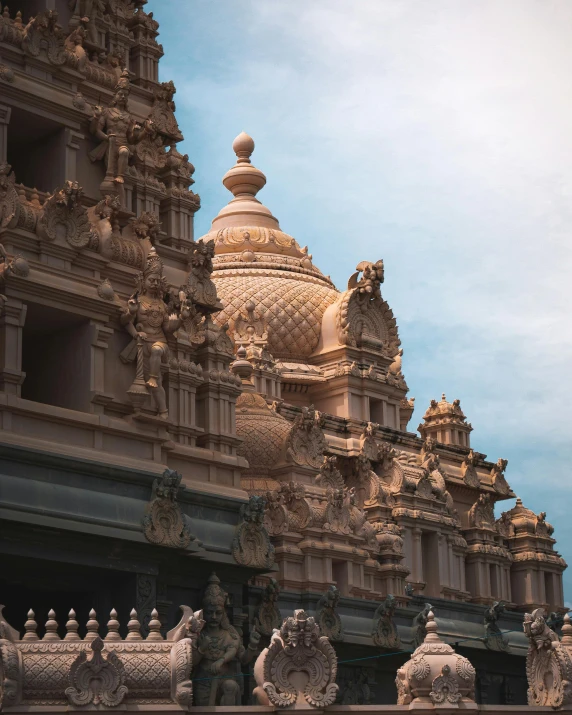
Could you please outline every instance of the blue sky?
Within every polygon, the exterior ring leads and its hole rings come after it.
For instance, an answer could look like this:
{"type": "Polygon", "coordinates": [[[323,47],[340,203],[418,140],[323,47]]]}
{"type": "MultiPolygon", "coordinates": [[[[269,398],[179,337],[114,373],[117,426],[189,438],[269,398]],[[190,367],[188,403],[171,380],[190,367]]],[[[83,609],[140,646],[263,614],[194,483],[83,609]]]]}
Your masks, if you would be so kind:
{"type": "MultiPolygon", "coordinates": [[[[404,353],[404,372],[417,406],[409,428],[415,430],[431,398],[458,398],[473,428],[472,445],[491,459],[508,458],[507,479],[529,508],[547,511],[564,558],[572,562],[572,481],[570,477],[572,408],[571,248],[572,200],[572,5],[566,0],[418,0],[150,0],[148,7],[159,21],[166,55],[161,62],[161,79],[175,81],[178,120],[186,139],[181,146],[196,167],[194,188],[201,196],[203,206],[196,219],[197,237],[208,231],[211,219],[230,198],[220,180],[233,161],[232,140],[243,129],[257,142],[253,162],[267,174],[268,184],[259,196],[281,221],[281,227],[310,249],[316,264],[342,288],[360,260],[384,258],[387,276],[382,291],[397,317],[404,353]]],[[[572,568],[565,578],[567,599],[572,601],[572,568]]]]}

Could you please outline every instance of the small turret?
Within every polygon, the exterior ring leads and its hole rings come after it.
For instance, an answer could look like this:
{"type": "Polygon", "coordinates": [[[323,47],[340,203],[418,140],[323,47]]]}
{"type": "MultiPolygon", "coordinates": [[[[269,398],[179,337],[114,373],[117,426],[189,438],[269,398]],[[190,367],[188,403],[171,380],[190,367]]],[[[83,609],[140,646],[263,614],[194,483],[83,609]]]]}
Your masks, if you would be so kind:
{"type": "Polygon", "coordinates": [[[440,443],[470,448],[470,433],[473,428],[467,421],[460,405],[460,400],[456,399],[451,404],[447,400],[444,393],[440,401],[432,400],[429,407],[423,417],[423,423],[418,426],[418,430],[424,440],[431,437],[440,443]]]}

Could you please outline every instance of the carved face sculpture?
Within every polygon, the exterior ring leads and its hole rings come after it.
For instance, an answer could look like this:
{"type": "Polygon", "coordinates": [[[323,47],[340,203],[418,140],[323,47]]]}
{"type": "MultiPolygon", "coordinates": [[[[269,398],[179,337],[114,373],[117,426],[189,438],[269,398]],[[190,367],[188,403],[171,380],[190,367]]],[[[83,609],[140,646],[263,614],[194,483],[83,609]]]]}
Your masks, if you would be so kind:
{"type": "Polygon", "coordinates": [[[144,283],[144,290],[147,295],[158,298],[160,297],[161,287],[161,274],[153,272],[145,276],[144,283]]]}
{"type": "Polygon", "coordinates": [[[224,615],[224,608],[217,604],[206,604],[203,610],[203,616],[205,621],[208,626],[220,626],[222,622],[224,615]]]}
{"type": "Polygon", "coordinates": [[[128,94],[126,90],[122,89],[118,89],[114,97],[114,105],[123,110],[127,109],[128,94]]]}

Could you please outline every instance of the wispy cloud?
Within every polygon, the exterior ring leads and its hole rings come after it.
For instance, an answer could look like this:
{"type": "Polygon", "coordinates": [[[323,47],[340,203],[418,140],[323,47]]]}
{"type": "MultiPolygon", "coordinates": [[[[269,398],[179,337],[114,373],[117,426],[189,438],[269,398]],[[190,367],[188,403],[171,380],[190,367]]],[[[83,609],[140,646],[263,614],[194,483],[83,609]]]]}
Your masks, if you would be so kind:
{"type": "Polygon", "coordinates": [[[473,2],[409,0],[275,0],[155,1],[152,7],[161,23],[161,37],[167,53],[161,68],[177,85],[178,118],[186,136],[185,149],[197,167],[197,188],[203,199],[196,235],[206,232],[212,218],[229,197],[219,181],[233,160],[230,144],[238,131],[247,130],[256,140],[255,161],[270,180],[261,197],[289,232],[311,248],[316,264],[342,287],[359,259],[383,257],[386,263],[385,295],[397,316],[405,351],[405,373],[418,406],[410,427],[416,427],[430,398],[445,392],[460,399],[474,428],[473,444],[492,458],[509,456],[508,480],[531,508],[547,510],[564,553],[572,538],[566,507],[572,498],[571,461],[572,383],[568,375],[572,360],[570,227],[572,223],[572,74],[572,6],[565,0],[477,0],[473,2]]]}

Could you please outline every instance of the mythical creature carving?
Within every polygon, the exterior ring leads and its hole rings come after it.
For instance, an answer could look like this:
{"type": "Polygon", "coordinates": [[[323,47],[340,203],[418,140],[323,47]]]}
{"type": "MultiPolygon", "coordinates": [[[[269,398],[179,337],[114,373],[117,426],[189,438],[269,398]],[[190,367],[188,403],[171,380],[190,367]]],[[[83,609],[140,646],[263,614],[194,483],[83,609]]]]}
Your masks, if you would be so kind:
{"type": "Polygon", "coordinates": [[[251,495],[247,504],[243,504],[240,509],[239,522],[232,544],[232,554],[237,563],[243,565],[254,566],[262,568],[271,568],[274,563],[274,548],[270,541],[269,535],[264,526],[266,501],[262,496],[251,495]]]}
{"type": "Polygon", "coordinates": [[[296,417],[286,443],[286,455],[288,460],[302,466],[306,466],[319,470],[323,460],[323,455],[327,448],[327,443],[322,428],[324,417],[312,406],[302,408],[301,414],[296,417]]]}
{"type": "Polygon", "coordinates": [[[192,244],[189,253],[189,262],[190,270],[188,278],[188,294],[192,301],[210,311],[217,311],[222,309],[222,305],[218,299],[215,284],[211,279],[211,275],[213,270],[214,244],[214,239],[205,242],[201,239],[197,242],[192,244]]]}
{"type": "Polygon", "coordinates": [[[289,530],[289,514],[284,502],[284,498],[281,492],[277,491],[268,491],[265,496],[266,502],[266,506],[264,520],[264,524],[265,528],[270,535],[276,536],[289,530]]]}
{"type": "Polygon", "coordinates": [[[345,485],[344,480],[340,472],[337,468],[337,456],[324,456],[320,468],[319,473],[315,478],[316,483],[322,488],[331,489],[343,489],[345,485]]]}
{"type": "Polygon", "coordinates": [[[160,83],[158,88],[154,92],[154,102],[149,117],[157,131],[166,138],[170,142],[178,142],[183,140],[183,136],[181,133],[174,113],[176,108],[173,98],[176,92],[176,87],[172,81],[160,83]]]}
{"type": "Polygon", "coordinates": [[[151,212],[143,211],[139,216],[132,220],[130,227],[133,234],[137,239],[142,240],[149,239],[153,246],[157,243],[160,231],[161,224],[157,215],[151,212]]]}
{"type": "Polygon", "coordinates": [[[166,334],[175,332],[184,320],[189,319],[191,312],[191,306],[185,296],[181,296],[180,310],[178,315],[169,311],[164,299],[167,292],[167,284],[163,272],[163,263],[153,247],[147,257],[145,269],[138,275],[136,291],[128,301],[126,309],[121,317],[121,322],[133,339],[121,355],[121,359],[125,362],[136,360],[137,367],[135,380],[127,394],[136,406],[141,408],[150,392],[160,417],[167,420],[168,414],[165,391],[162,385],[161,364],[168,362],[169,352],[166,334]]]}
{"type": "Polygon", "coordinates": [[[286,618],[279,632],[274,633],[269,647],[263,650],[255,663],[254,672],[256,683],[254,694],[260,705],[273,706],[283,708],[294,706],[323,708],[333,704],[338,692],[338,686],[335,682],[337,671],[337,658],[333,648],[325,636],[320,636],[320,630],[314,619],[301,610],[296,610],[293,617],[286,618]],[[299,673],[304,673],[305,677],[300,677],[299,673]]]}
{"type": "Polygon", "coordinates": [[[423,642],[417,647],[410,659],[397,673],[396,682],[398,694],[397,705],[412,705],[431,702],[435,707],[456,708],[462,703],[474,703],[475,670],[468,660],[455,652],[453,648],[439,638],[433,613],[429,611],[426,616],[426,635],[423,642]]]}
{"type": "Polygon", "coordinates": [[[66,181],[61,189],[56,190],[46,201],[39,212],[36,227],[37,234],[45,240],[54,241],[59,234],[74,248],[79,249],[87,247],[92,241],[92,230],[86,209],[81,205],[80,201],[83,191],[77,181],[66,181]]]}
{"type": "Polygon", "coordinates": [[[489,494],[483,492],[478,498],[469,511],[468,516],[469,526],[475,528],[493,530],[495,530],[495,524],[494,507],[489,494]]]}
{"type": "Polygon", "coordinates": [[[393,649],[401,649],[401,643],[394,620],[394,616],[396,608],[396,600],[394,596],[390,594],[386,596],[385,601],[379,605],[374,614],[373,621],[372,637],[375,645],[382,648],[393,649]]]}
{"type": "Polygon", "coordinates": [[[58,22],[58,12],[52,9],[40,12],[28,22],[23,31],[21,47],[26,53],[34,57],[39,57],[43,51],[49,63],[56,66],[64,65],[68,59],[65,47],[65,34],[61,26],[58,22]]]}
{"type": "Polygon", "coordinates": [[[376,461],[378,458],[379,446],[375,438],[378,427],[379,429],[379,424],[371,422],[368,422],[364,429],[360,438],[360,451],[369,461],[376,461]]]}
{"type": "Polygon", "coordinates": [[[273,631],[279,629],[283,621],[280,611],[277,605],[280,592],[280,587],[278,582],[272,577],[269,582],[265,587],[261,595],[261,600],[255,620],[255,625],[258,631],[263,635],[269,637],[272,635],[273,631]]]}
{"type": "Polygon", "coordinates": [[[342,534],[349,534],[351,531],[351,518],[352,514],[348,497],[350,492],[345,489],[328,489],[327,494],[325,507],[322,518],[319,519],[324,530],[342,534]]]}
{"type": "Polygon", "coordinates": [[[480,454],[472,449],[469,452],[465,457],[461,466],[461,475],[465,483],[469,486],[476,488],[480,488],[480,481],[475,467],[481,456],[480,454]]]}
{"type": "Polygon", "coordinates": [[[490,475],[493,487],[497,492],[503,495],[509,494],[510,488],[506,480],[505,475],[506,468],[508,464],[508,460],[499,458],[496,464],[492,467],[490,475]]]}
{"type": "Polygon", "coordinates": [[[305,490],[303,485],[292,482],[280,485],[280,493],[284,501],[284,504],[288,512],[289,526],[290,531],[299,532],[308,527],[311,523],[313,519],[313,511],[308,501],[305,497],[305,490]]]}
{"type": "Polygon", "coordinates": [[[154,128],[152,122],[148,120],[142,125],[137,122],[129,111],[128,102],[130,91],[129,71],[125,70],[122,74],[115,87],[113,99],[109,108],[96,105],[90,127],[90,131],[101,143],[88,154],[92,161],[105,160],[107,169],[107,173],[105,181],[105,189],[117,193],[124,182],[130,158],[134,152],[135,146],[147,136],[153,136],[154,128]]]}
{"type": "Polygon", "coordinates": [[[21,199],[16,188],[15,177],[10,164],[4,163],[0,165],[0,230],[8,228],[20,227],[28,231],[34,231],[36,226],[38,209],[25,199],[21,199]]]}
{"type": "Polygon", "coordinates": [[[340,595],[339,591],[335,585],[330,585],[326,593],[322,595],[317,604],[316,609],[316,615],[315,619],[322,635],[333,641],[343,641],[343,626],[339,615],[336,610],[339,603],[340,595]]]}
{"type": "Polygon", "coordinates": [[[348,281],[348,289],[340,298],[336,315],[339,344],[361,347],[366,347],[385,354],[388,358],[394,358],[397,354],[400,343],[397,333],[397,326],[392,312],[381,296],[380,285],[383,280],[383,262],[372,263],[365,261],[357,265],[356,272],[348,281]]]}
{"type": "Polygon", "coordinates": [[[541,706],[568,709],[572,704],[572,626],[569,615],[564,616],[563,635],[561,642],[553,630],[546,625],[546,612],[539,607],[530,614],[525,613],[523,626],[525,634],[529,640],[529,646],[526,663],[528,686],[528,705],[533,706],[541,706]]]}
{"type": "Polygon", "coordinates": [[[104,659],[101,652],[104,646],[102,639],[97,637],[89,643],[93,653],[88,660],[86,650],[81,651],[71,666],[69,674],[70,687],[66,689],[65,693],[71,704],[76,706],[101,705],[112,708],[117,706],[122,702],[128,691],[125,685],[125,671],[123,663],[116,653],[112,651],[104,659]]]}
{"type": "Polygon", "coordinates": [[[166,469],[161,477],[154,480],[152,490],[152,499],[147,508],[147,512],[143,519],[143,531],[147,539],[152,543],[177,548],[186,548],[195,537],[191,533],[185,517],[177,501],[177,496],[182,489],[181,485],[182,475],[171,469],[166,469]]]}
{"type": "Polygon", "coordinates": [[[511,517],[509,512],[503,512],[500,517],[495,523],[495,527],[500,535],[507,539],[515,537],[515,528],[512,522],[511,517]]]}
{"type": "Polygon", "coordinates": [[[503,600],[499,601],[495,601],[490,607],[486,609],[484,614],[485,642],[486,647],[491,650],[504,651],[508,651],[508,641],[502,632],[498,624],[499,619],[506,609],[506,603],[503,600]]]}
{"type": "Polygon", "coordinates": [[[212,705],[239,705],[242,682],[240,665],[250,663],[257,656],[260,635],[255,628],[250,631],[250,641],[246,650],[239,634],[229,621],[226,613],[227,595],[220,585],[219,579],[212,573],[204,594],[202,616],[204,623],[193,647],[194,704],[199,706],[212,705]]]}

